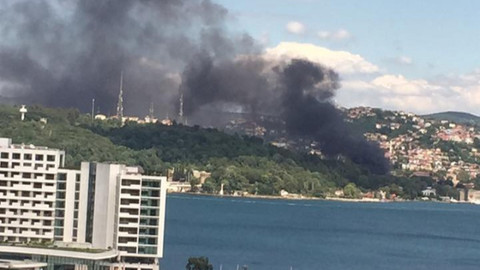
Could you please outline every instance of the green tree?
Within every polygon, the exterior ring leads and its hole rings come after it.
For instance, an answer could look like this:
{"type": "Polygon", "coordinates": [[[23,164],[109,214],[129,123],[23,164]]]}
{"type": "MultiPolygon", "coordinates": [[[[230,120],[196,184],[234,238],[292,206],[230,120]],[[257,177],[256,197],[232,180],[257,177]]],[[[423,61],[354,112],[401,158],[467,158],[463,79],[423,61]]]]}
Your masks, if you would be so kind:
{"type": "Polygon", "coordinates": [[[209,263],[208,257],[202,257],[190,257],[186,266],[186,270],[213,270],[213,268],[212,264],[209,263]]]}
{"type": "Polygon", "coordinates": [[[344,192],[344,196],[347,198],[360,198],[361,196],[361,192],[356,186],[354,183],[350,183],[346,185],[343,190],[344,192]]]}
{"type": "Polygon", "coordinates": [[[460,170],[457,175],[457,179],[462,183],[466,183],[470,182],[471,178],[470,180],[470,175],[464,170],[460,170]]]}

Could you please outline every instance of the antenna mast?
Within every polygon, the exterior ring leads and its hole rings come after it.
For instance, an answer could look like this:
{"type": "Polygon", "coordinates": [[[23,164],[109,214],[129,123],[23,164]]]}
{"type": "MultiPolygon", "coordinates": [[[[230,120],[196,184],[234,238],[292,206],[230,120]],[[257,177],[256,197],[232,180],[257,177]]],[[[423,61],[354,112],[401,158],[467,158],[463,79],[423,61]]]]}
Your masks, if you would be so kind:
{"type": "Polygon", "coordinates": [[[151,102],[149,110],[149,114],[150,120],[151,121],[153,122],[154,114],[154,106],[153,102],[151,102]]]}
{"type": "Polygon", "coordinates": [[[184,108],[183,109],[184,104],[184,100],[183,93],[181,93],[179,103],[180,101],[179,115],[180,121],[183,125],[184,108]]]}
{"type": "Polygon", "coordinates": [[[116,115],[118,119],[122,120],[124,115],[123,112],[123,70],[121,73],[120,83],[120,87],[118,99],[117,108],[117,115],[116,115]]]}
{"type": "Polygon", "coordinates": [[[92,123],[94,120],[94,116],[95,118],[94,113],[95,104],[95,100],[93,97],[92,101],[92,105],[91,112],[92,123]]]}

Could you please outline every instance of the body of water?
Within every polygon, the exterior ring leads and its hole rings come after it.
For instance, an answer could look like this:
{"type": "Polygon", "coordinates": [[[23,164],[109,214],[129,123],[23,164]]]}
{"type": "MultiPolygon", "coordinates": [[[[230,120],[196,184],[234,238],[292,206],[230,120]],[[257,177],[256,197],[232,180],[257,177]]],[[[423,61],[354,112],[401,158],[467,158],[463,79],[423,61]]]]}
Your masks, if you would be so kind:
{"type": "Polygon", "coordinates": [[[215,269],[234,270],[247,264],[249,270],[266,269],[278,270],[301,269],[476,269],[480,269],[480,206],[463,204],[450,204],[419,202],[385,203],[360,203],[302,200],[274,200],[243,198],[225,198],[184,195],[168,195],[167,202],[164,255],[161,265],[161,270],[184,270],[188,257],[195,256],[207,256],[215,269]]]}

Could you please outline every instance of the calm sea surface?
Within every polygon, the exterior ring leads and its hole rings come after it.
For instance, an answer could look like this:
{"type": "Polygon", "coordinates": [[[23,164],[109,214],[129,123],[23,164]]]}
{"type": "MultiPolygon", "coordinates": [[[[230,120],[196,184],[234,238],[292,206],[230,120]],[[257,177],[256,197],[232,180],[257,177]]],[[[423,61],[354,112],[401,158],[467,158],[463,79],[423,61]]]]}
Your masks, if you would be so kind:
{"type": "Polygon", "coordinates": [[[234,270],[247,264],[249,270],[266,269],[281,270],[302,269],[480,269],[480,206],[476,205],[410,202],[400,203],[357,203],[322,201],[309,201],[273,200],[242,198],[221,198],[185,195],[168,195],[167,204],[164,257],[161,263],[161,270],[183,270],[189,256],[207,256],[214,265],[214,269],[234,270]]]}

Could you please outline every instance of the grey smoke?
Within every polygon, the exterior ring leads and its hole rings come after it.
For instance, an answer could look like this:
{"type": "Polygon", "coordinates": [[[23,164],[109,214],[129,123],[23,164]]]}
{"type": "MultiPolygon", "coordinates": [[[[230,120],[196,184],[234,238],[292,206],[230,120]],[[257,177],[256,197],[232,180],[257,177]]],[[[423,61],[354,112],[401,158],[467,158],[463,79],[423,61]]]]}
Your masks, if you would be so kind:
{"type": "Polygon", "coordinates": [[[124,72],[125,114],[147,114],[151,102],[155,102],[157,114],[174,110],[179,91],[184,94],[186,116],[193,116],[203,107],[236,105],[251,113],[279,115],[286,122],[286,128],[290,135],[307,137],[317,140],[326,154],[332,156],[341,154],[369,167],[374,172],[385,173],[388,169],[378,146],[367,142],[360,136],[352,134],[344,124],[341,114],[329,101],[339,87],[338,76],[334,71],[303,60],[296,60],[286,63],[277,63],[265,60],[259,56],[261,49],[248,34],[232,34],[227,25],[230,16],[225,8],[208,0],[2,0],[0,5],[0,102],[14,101],[28,104],[35,103],[59,107],[75,107],[85,112],[90,111],[91,98],[95,98],[97,105],[102,113],[113,115],[118,94],[120,72],[124,72]]]}
{"type": "Polygon", "coordinates": [[[90,110],[91,99],[94,98],[102,113],[114,113],[119,86],[119,79],[122,69],[125,75],[125,109],[127,114],[146,114],[151,102],[155,102],[157,111],[165,112],[174,108],[170,103],[178,93],[179,75],[185,62],[203,51],[207,51],[216,57],[226,57],[230,52],[251,51],[253,40],[246,35],[231,38],[225,25],[229,15],[226,9],[208,0],[66,0],[5,0],[0,2],[0,85],[0,95],[24,103],[38,103],[50,106],[76,107],[86,112],[90,110]]]}
{"type": "Polygon", "coordinates": [[[356,163],[361,164],[374,173],[383,174],[389,172],[389,165],[383,155],[383,151],[375,143],[366,141],[361,134],[355,134],[347,126],[343,120],[343,114],[330,102],[336,91],[340,86],[338,75],[332,70],[305,60],[294,59],[289,62],[275,65],[260,58],[244,58],[231,61],[216,61],[212,58],[203,55],[190,63],[183,74],[181,89],[184,95],[187,115],[192,115],[203,107],[218,103],[237,104],[241,105],[245,111],[255,114],[277,114],[285,123],[285,127],[290,136],[313,139],[318,142],[323,153],[328,156],[333,157],[340,155],[346,156],[356,163]]]}

